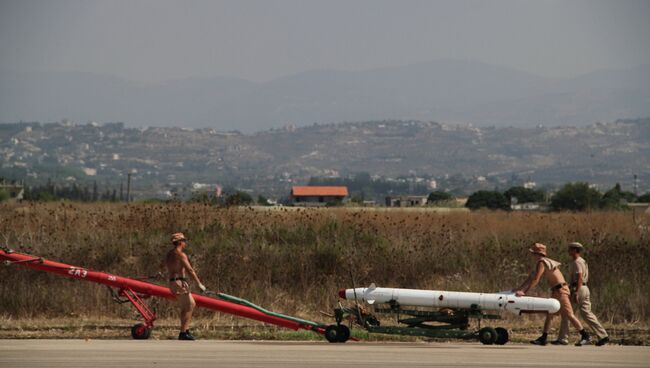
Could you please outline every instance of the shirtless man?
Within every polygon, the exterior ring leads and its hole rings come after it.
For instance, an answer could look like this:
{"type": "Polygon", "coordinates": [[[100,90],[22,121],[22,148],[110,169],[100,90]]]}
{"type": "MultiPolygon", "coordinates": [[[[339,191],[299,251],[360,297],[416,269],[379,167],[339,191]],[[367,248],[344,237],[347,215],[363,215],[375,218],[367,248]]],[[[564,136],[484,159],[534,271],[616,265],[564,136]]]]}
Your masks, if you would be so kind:
{"type": "MultiPolygon", "coordinates": [[[[536,269],[520,287],[514,290],[517,296],[524,296],[531,289],[537,286],[542,276],[545,276],[548,283],[551,287],[552,297],[556,299],[560,302],[560,309],[558,313],[569,321],[579,332],[581,336],[581,340],[575,346],[580,346],[589,343],[590,337],[574,314],[569,296],[570,291],[564,277],[559,269],[560,263],[547,257],[546,246],[537,242],[529,250],[534,258],[536,265],[536,269]]],[[[538,339],[531,341],[532,345],[547,345],[547,338],[551,323],[556,314],[547,314],[542,335],[538,339]]]]}
{"type": "Polygon", "coordinates": [[[206,288],[200,281],[195,271],[192,267],[187,256],[183,251],[187,245],[187,240],[183,233],[176,233],[172,235],[171,240],[174,247],[166,255],[164,262],[168,271],[170,287],[171,292],[175,294],[180,306],[180,315],[181,327],[178,340],[196,340],[189,331],[189,327],[195,305],[186,274],[189,274],[202,292],[206,292],[206,288]]]}

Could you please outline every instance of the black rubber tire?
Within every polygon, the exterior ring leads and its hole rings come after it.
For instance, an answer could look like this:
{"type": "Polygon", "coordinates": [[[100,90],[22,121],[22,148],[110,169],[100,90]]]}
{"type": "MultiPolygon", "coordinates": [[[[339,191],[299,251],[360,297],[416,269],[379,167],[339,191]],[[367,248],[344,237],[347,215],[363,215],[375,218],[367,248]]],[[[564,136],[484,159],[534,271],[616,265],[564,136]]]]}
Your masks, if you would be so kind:
{"type": "Polygon", "coordinates": [[[325,334],[324,334],[327,341],[331,343],[335,343],[339,342],[338,339],[338,334],[339,336],[338,330],[338,326],[336,325],[329,325],[325,330],[325,334]]]}
{"type": "Polygon", "coordinates": [[[152,328],[150,327],[146,327],[146,325],[142,323],[139,323],[132,326],[131,330],[131,334],[133,338],[133,339],[140,340],[145,340],[149,338],[151,334],[152,328]]]}
{"type": "Polygon", "coordinates": [[[339,325],[337,331],[337,342],[344,343],[348,341],[351,333],[349,328],[347,326],[343,325],[339,325]]]}
{"type": "Polygon", "coordinates": [[[495,329],[491,327],[485,327],[481,329],[480,329],[478,333],[478,337],[480,342],[483,344],[487,345],[491,345],[495,343],[497,339],[497,333],[495,329]]]}
{"type": "Polygon", "coordinates": [[[500,327],[496,327],[495,330],[497,334],[497,339],[496,337],[495,344],[498,345],[505,345],[509,340],[509,333],[507,329],[500,327]]]}

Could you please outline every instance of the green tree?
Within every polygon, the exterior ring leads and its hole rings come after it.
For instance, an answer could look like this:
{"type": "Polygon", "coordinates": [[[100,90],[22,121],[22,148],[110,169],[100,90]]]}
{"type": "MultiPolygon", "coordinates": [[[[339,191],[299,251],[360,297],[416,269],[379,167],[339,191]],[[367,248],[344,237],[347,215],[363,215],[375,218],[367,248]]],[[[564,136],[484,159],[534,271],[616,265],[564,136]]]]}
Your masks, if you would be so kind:
{"type": "Polygon", "coordinates": [[[259,205],[266,206],[270,206],[269,199],[262,195],[258,195],[257,200],[257,204],[259,205]]]}
{"type": "Polygon", "coordinates": [[[439,191],[435,191],[430,193],[427,199],[427,204],[432,204],[436,202],[445,201],[451,200],[453,198],[452,195],[446,192],[439,191]]]}
{"type": "Polygon", "coordinates": [[[501,193],[497,191],[480,191],[471,194],[465,206],[473,210],[483,208],[494,209],[509,210],[509,202],[507,198],[501,193]]]}
{"type": "Polygon", "coordinates": [[[619,209],[623,207],[628,203],[636,201],[636,196],[631,192],[623,191],[619,183],[616,183],[616,185],[605,193],[602,198],[600,204],[601,208],[610,209],[619,209]]]}
{"type": "Polygon", "coordinates": [[[598,190],[590,187],[588,183],[582,182],[578,182],[574,183],[567,183],[551,198],[551,207],[556,210],[564,210],[581,211],[596,208],[600,206],[602,195],[598,190]]]}
{"type": "Polygon", "coordinates": [[[4,190],[0,190],[0,202],[2,202],[8,200],[10,196],[8,192],[4,190]]]}
{"type": "Polygon", "coordinates": [[[351,197],[351,202],[357,204],[363,204],[364,200],[364,195],[362,192],[351,197]]]}
{"type": "Polygon", "coordinates": [[[214,200],[207,191],[198,191],[191,194],[189,201],[190,202],[213,204],[214,200]]]}
{"type": "Polygon", "coordinates": [[[510,201],[515,197],[518,203],[528,203],[543,202],[545,198],[545,194],[542,190],[538,190],[526,188],[522,186],[516,186],[511,188],[504,192],[504,196],[510,201]]]}
{"type": "Polygon", "coordinates": [[[226,197],[226,205],[231,206],[249,205],[253,203],[253,199],[250,194],[240,191],[236,191],[226,197]]]}
{"type": "Polygon", "coordinates": [[[637,202],[642,203],[650,203],[650,192],[648,192],[642,195],[637,198],[637,202]]]}

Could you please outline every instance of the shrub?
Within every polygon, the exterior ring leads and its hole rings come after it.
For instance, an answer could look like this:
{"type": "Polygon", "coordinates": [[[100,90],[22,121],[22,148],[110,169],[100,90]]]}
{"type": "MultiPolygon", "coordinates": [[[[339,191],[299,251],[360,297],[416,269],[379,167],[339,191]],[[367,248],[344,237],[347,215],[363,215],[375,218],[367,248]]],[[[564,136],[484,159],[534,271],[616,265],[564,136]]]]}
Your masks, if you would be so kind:
{"type": "Polygon", "coordinates": [[[510,201],[515,197],[518,203],[528,203],[543,202],[545,199],[545,195],[543,191],[539,190],[531,189],[520,186],[512,187],[504,192],[505,197],[510,201]]]}
{"type": "Polygon", "coordinates": [[[429,194],[427,201],[428,204],[431,204],[442,201],[447,201],[453,199],[452,195],[446,192],[438,191],[434,191],[429,194]]]}
{"type": "Polygon", "coordinates": [[[509,210],[510,207],[508,199],[501,193],[497,191],[478,191],[469,196],[466,206],[471,209],[481,209],[479,208],[496,209],[509,210]]]}
{"type": "Polygon", "coordinates": [[[631,192],[627,192],[622,190],[620,184],[616,183],[614,187],[606,192],[603,196],[601,200],[600,207],[606,209],[619,209],[624,207],[628,203],[636,201],[636,196],[631,192]]]}
{"type": "Polygon", "coordinates": [[[234,192],[236,193],[231,194],[226,197],[226,205],[230,206],[234,206],[249,205],[253,203],[253,199],[250,194],[240,191],[234,192]]]}
{"type": "Polygon", "coordinates": [[[602,196],[599,191],[590,187],[588,183],[580,182],[574,183],[567,183],[557,192],[553,196],[551,200],[551,205],[554,210],[567,210],[580,211],[597,208],[600,206],[602,196]]]}

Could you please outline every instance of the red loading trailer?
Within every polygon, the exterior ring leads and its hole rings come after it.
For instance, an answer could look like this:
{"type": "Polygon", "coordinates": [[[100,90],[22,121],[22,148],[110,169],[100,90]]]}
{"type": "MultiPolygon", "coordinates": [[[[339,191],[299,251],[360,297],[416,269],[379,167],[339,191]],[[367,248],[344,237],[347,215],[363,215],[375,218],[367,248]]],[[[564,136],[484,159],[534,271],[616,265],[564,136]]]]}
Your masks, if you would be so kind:
{"type": "MultiPolygon", "coordinates": [[[[131,332],[134,339],[148,339],[156,317],[143,301],[142,297],[155,296],[175,301],[175,295],[166,287],[142,281],[87,269],[62,263],[50,261],[42,258],[5,249],[0,251],[0,260],[4,261],[4,265],[20,265],[30,268],[51,273],[70,278],[102,284],[118,290],[117,294],[132,304],[143,317],[144,322],[134,325],[131,332]]],[[[312,331],[321,334],[325,334],[326,326],[318,323],[268,311],[247,301],[223,294],[219,294],[220,299],[192,293],[197,306],[229,314],[295,330],[302,329],[312,331]]]]}

